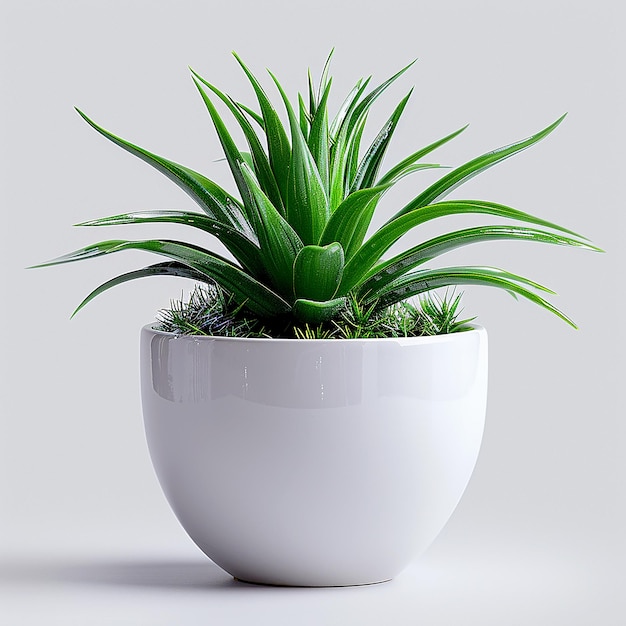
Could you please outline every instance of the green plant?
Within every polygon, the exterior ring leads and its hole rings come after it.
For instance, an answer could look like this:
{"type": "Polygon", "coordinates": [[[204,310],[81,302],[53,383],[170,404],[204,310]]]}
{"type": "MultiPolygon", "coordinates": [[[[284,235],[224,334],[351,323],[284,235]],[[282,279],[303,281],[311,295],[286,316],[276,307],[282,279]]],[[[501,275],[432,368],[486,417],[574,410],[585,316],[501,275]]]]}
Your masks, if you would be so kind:
{"type": "Polygon", "coordinates": [[[524,297],[574,324],[540,294],[553,292],[535,282],[497,268],[467,266],[424,269],[423,264],[447,252],[472,243],[496,240],[524,240],[598,250],[583,237],[558,225],[501,204],[479,200],[442,200],[445,196],[472,177],[543,139],[561,123],[563,117],[531,137],[480,156],[448,172],[413,198],[373,234],[367,236],[373,214],[384,193],[405,176],[440,165],[421,162],[429,154],[464,131],[464,127],[411,154],[381,175],[380,171],[385,153],[412,91],[401,100],[367,149],[360,149],[368,112],[373,103],[410,65],[368,92],[369,78],[359,80],[332,119],[327,106],[332,80],[328,75],[329,55],[317,91],[309,75],[307,103],[301,94],[294,108],[277,79],[270,73],[284,103],[289,123],[287,131],[260,82],[235,54],[256,95],[258,111],[236,102],[192,70],[193,78],[210,115],[239,193],[239,200],[201,174],[152,153],[110,133],[77,109],[78,113],[100,134],[159,170],[186,191],[198,204],[204,213],[171,210],[128,213],[81,223],[81,227],[160,222],[185,224],[217,237],[234,257],[234,262],[200,246],[168,239],[102,241],[41,265],[46,266],[93,258],[128,249],[146,250],[171,260],[118,276],[89,293],[75,312],[103,291],[126,281],[153,275],[179,276],[206,283],[218,282],[235,304],[280,336],[288,327],[312,328],[343,317],[350,301],[356,302],[373,316],[409,298],[438,288],[463,284],[493,286],[524,297]],[[384,260],[383,255],[408,231],[430,220],[458,214],[487,214],[535,226],[505,225],[481,226],[445,233],[384,260]],[[248,151],[239,150],[209,94],[221,101],[234,117],[248,143],[248,151]]]}
{"type": "MultiPolygon", "coordinates": [[[[449,296],[447,290],[442,298],[433,292],[420,296],[419,307],[405,301],[378,310],[373,304],[366,308],[351,295],[340,317],[312,326],[307,324],[285,328],[282,337],[305,339],[328,339],[404,337],[445,334],[467,330],[472,319],[459,320],[461,294],[449,296]]],[[[258,318],[247,315],[245,309],[240,305],[213,280],[196,286],[187,299],[172,300],[169,307],[157,312],[157,330],[184,335],[204,335],[228,337],[266,337],[275,336],[276,328],[272,336],[258,318]]]]}
{"type": "Polygon", "coordinates": [[[234,302],[232,297],[213,281],[208,281],[195,286],[186,302],[183,298],[171,301],[170,306],[157,312],[157,328],[162,331],[180,334],[204,335],[230,337],[259,337],[268,336],[259,320],[255,318],[251,319],[242,314],[242,307],[234,302]]]}

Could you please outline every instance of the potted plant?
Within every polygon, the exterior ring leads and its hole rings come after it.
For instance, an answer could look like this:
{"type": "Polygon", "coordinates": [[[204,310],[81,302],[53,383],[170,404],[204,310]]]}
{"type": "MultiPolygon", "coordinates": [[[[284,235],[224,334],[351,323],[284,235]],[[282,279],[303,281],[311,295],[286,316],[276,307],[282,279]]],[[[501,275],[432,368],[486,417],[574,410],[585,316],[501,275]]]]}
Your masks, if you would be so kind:
{"type": "Polygon", "coordinates": [[[416,151],[381,174],[384,155],[410,97],[405,95],[369,146],[361,146],[368,112],[376,100],[408,67],[369,91],[370,78],[358,81],[334,116],[329,115],[329,57],[316,90],[309,74],[308,95],[293,105],[277,79],[271,75],[286,110],[286,126],[257,78],[235,54],[256,95],[257,108],[241,105],[192,70],[193,79],[207,108],[239,192],[238,199],[201,174],[115,136],[78,111],[96,131],[162,172],[190,195],[202,211],[142,211],[88,221],[82,227],[160,222],[184,224],[221,240],[232,259],[190,243],[166,239],[102,241],[41,265],[56,265],[132,249],[154,252],[168,260],[114,278],[89,293],[77,310],[112,286],[141,277],[163,275],[188,278],[204,286],[141,330],[142,397],[147,438],[155,469],[169,502],[188,534],[209,557],[239,580],[284,585],[354,585],[389,580],[434,539],[452,513],[467,484],[477,458],[484,425],[487,384],[487,336],[484,328],[458,318],[460,296],[432,296],[433,289],[470,285],[494,286],[528,299],[574,325],[543,296],[552,291],[528,279],[497,268],[461,266],[426,269],[425,263],[463,245],[494,240],[524,240],[597,250],[585,238],[558,225],[507,206],[488,201],[443,199],[468,179],[545,138],[561,123],[563,117],[529,138],[484,154],[446,173],[414,197],[373,233],[370,224],[380,201],[399,180],[423,170],[441,167],[422,159],[464,131],[464,127],[416,151]],[[444,233],[387,258],[387,251],[407,232],[433,219],[462,214],[483,214],[511,220],[516,224],[480,226],[444,233]],[[214,102],[220,100],[236,121],[248,144],[248,151],[238,149],[214,102]]]}

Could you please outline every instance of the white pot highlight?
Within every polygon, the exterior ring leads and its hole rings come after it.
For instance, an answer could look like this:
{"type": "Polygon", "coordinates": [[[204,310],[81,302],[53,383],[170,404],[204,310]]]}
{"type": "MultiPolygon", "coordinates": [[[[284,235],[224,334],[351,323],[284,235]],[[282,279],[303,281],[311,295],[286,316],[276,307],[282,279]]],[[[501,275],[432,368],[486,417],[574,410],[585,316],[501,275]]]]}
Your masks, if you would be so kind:
{"type": "Polygon", "coordinates": [[[484,428],[487,388],[487,332],[481,327],[455,334],[421,338],[350,340],[238,339],[171,335],[145,326],[141,337],[142,399],[148,445],[157,476],[174,513],[195,543],[218,565],[238,579],[265,584],[316,586],[355,585],[385,581],[395,576],[435,539],[458,504],[476,463],[484,428]]]}

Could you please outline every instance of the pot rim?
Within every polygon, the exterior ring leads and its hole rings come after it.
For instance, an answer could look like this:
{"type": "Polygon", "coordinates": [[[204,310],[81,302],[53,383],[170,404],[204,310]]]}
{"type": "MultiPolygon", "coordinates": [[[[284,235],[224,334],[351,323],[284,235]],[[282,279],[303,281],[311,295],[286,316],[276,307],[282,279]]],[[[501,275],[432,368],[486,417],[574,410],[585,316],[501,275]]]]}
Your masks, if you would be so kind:
{"type": "Polygon", "coordinates": [[[317,339],[258,337],[229,337],[206,335],[178,334],[153,328],[158,322],[152,322],[142,327],[142,331],[146,331],[156,335],[170,337],[177,340],[209,341],[232,342],[239,343],[246,342],[255,344],[266,343],[295,345],[300,344],[314,345],[323,344],[343,345],[368,344],[379,342],[393,342],[401,344],[419,344],[440,343],[451,341],[458,337],[476,333],[486,333],[486,329],[480,324],[468,323],[468,330],[459,332],[436,335],[409,337],[390,337],[343,339],[339,338],[317,339]]]}

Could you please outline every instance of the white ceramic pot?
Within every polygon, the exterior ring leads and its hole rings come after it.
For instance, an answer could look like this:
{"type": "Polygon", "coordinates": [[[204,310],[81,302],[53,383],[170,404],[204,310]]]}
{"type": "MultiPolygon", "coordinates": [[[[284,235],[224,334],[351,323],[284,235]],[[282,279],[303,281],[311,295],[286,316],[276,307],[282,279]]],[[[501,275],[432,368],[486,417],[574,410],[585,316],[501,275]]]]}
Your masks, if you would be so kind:
{"type": "Polygon", "coordinates": [[[151,458],[165,495],[179,520],[194,542],[217,564],[239,580],[278,585],[331,586],[367,584],[392,579],[435,539],[459,502],[477,460],[484,425],[487,385],[487,332],[481,327],[455,334],[423,338],[351,340],[241,339],[181,336],[155,331],[149,325],[142,329],[142,394],[145,426],[151,458]]]}

